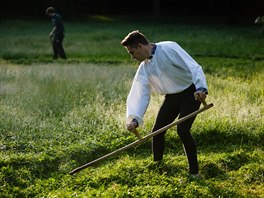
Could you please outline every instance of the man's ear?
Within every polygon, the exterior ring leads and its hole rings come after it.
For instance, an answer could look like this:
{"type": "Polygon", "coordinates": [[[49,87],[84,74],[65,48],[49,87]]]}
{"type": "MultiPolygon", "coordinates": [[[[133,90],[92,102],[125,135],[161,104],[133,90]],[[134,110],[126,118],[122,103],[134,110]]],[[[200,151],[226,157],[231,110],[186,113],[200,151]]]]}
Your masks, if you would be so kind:
{"type": "Polygon", "coordinates": [[[138,44],[138,48],[142,49],[143,48],[143,44],[139,43],[138,44]]]}

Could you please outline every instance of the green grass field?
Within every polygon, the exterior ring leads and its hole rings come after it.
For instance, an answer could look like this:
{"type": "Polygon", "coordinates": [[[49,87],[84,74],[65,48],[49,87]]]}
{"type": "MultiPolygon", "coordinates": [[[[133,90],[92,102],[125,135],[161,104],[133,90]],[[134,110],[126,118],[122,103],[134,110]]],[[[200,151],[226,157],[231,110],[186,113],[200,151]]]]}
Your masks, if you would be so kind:
{"type": "MultiPolygon", "coordinates": [[[[51,59],[51,47],[48,36],[51,27],[49,21],[34,21],[2,20],[0,24],[0,187],[0,197],[115,197],[191,197],[264,197],[264,80],[264,39],[257,26],[234,26],[197,24],[193,25],[170,21],[149,22],[130,19],[102,18],[97,17],[77,22],[65,22],[66,34],[64,45],[68,57],[66,61],[51,59]],[[153,166],[150,141],[144,143],[86,169],[74,175],[67,174],[73,169],[135,141],[136,137],[125,129],[125,102],[138,63],[131,59],[124,48],[119,43],[127,33],[136,29],[142,30],[152,42],[164,40],[175,40],[184,48],[203,66],[207,79],[209,88],[208,103],[214,103],[214,107],[198,116],[192,128],[193,135],[198,145],[198,157],[200,165],[200,179],[193,179],[188,176],[187,160],[180,141],[174,128],[167,131],[166,138],[165,164],[161,171],[153,166]]],[[[147,135],[151,129],[156,114],[163,99],[160,95],[153,95],[145,119],[145,125],[139,129],[142,135],[147,135]]]]}

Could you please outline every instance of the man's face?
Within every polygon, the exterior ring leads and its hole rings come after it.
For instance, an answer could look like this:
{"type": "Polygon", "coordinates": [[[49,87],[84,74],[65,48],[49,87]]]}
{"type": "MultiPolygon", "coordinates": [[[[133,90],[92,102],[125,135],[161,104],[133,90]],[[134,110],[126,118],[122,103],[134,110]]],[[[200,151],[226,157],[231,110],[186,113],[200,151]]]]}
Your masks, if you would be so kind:
{"type": "Polygon", "coordinates": [[[143,62],[146,58],[146,56],[144,56],[144,51],[142,47],[143,46],[139,44],[137,47],[134,47],[126,46],[126,48],[128,52],[131,56],[133,58],[141,62],[142,60],[143,62]]]}

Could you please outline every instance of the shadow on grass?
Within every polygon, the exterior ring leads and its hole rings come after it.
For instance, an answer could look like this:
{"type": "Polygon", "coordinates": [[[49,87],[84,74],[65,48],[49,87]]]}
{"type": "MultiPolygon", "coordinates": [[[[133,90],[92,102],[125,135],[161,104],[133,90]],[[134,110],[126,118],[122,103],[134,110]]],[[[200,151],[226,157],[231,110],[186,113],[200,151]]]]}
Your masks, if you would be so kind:
{"type": "Polygon", "coordinates": [[[236,145],[248,145],[263,146],[264,144],[264,133],[259,132],[259,133],[252,134],[247,131],[242,131],[238,129],[237,131],[233,131],[229,133],[220,131],[221,130],[215,130],[205,131],[201,133],[197,134],[194,134],[194,138],[196,139],[197,144],[201,146],[218,145],[227,145],[231,144],[236,145]]]}
{"type": "Polygon", "coordinates": [[[254,77],[255,73],[263,72],[263,68],[264,56],[256,55],[250,59],[236,58],[214,57],[198,57],[198,62],[200,62],[206,74],[207,73],[216,76],[222,77],[235,76],[233,77],[247,78],[254,77]]]}

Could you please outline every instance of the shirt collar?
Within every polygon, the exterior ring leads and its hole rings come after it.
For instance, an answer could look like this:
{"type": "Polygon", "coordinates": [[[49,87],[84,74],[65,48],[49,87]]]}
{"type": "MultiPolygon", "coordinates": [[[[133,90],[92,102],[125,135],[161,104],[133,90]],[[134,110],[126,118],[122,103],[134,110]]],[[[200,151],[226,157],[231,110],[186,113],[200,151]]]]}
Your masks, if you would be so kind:
{"type": "Polygon", "coordinates": [[[150,57],[147,59],[152,59],[154,54],[155,54],[156,49],[157,45],[156,44],[152,44],[153,48],[152,48],[150,57]]]}

